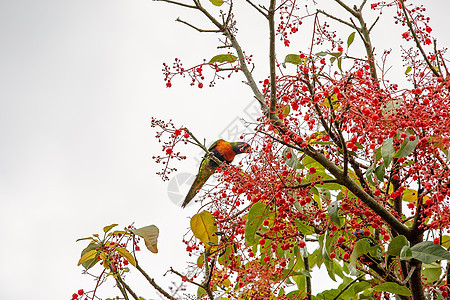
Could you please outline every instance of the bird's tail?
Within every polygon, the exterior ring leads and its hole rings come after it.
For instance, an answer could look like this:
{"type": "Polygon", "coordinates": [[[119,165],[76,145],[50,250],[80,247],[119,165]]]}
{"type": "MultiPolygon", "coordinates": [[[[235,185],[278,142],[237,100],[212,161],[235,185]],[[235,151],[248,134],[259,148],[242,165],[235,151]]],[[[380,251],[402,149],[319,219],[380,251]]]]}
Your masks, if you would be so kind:
{"type": "Polygon", "coordinates": [[[188,193],[185,198],[184,203],[183,201],[182,208],[183,208],[194,198],[197,193],[202,187],[206,181],[207,180],[203,180],[203,181],[199,179],[199,176],[197,176],[188,193]]]}

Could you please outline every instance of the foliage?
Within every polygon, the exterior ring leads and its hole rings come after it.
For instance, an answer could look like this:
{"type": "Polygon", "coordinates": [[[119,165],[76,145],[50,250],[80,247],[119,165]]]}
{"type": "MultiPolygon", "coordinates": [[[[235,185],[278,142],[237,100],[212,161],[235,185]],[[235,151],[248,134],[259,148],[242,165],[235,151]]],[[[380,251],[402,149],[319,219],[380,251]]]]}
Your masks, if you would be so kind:
{"type": "MultiPolygon", "coordinates": [[[[243,51],[237,40],[232,1],[211,1],[211,7],[196,0],[189,4],[160,0],[199,11],[215,26],[216,30],[203,30],[185,21],[179,21],[201,32],[217,32],[224,36],[221,47],[233,49],[230,53],[216,55],[197,66],[186,69],[178,58],[172,67],[164,64],[166,86],[171,87],[176,76],[190,77],[193,85],[202,88],[206,77],[205,68],[212,71],[211,87],[225,73],[242,72],[261,107],[262,116],[254,127],[254,132],[244,137],[254,150],[237,165],[225,164],[215,171],[220,183],[198,200],[207,199],[208,204],[191,221],[192,237],[186,241],[186,250],[199,258],[196,265],[183,274],[173,270],[185,282],[198,285],[198,298],[250,299],[386,299],[393,295],[400,299],[446,298],[448,294],[448,259],[450,219],[449,213],[450,81],[443,50],[439,50],[436,41],[432,42],[431,29],[423,7],[399,0],[388,2],[361,1],[359,6],[350,7],[339,0],[334,0],[351,18],[351,22],[318,6],[312,14],[309,2],[306,9],[295,0],[281,1],[271,0],[268,7],[247,1],[268,22],[270,47],[268,56],[269,76],[258,82],[248,68],[252,58],[243,51]],[[387,80],[387,60],[391,50],[376,54],[370,35],[379,18],[393,14],[393,26],[402,25],[406,30],[401,36],[406,81],[392,82],[387,80]],[[307,49],[276,58],[277,37],[288,48],[294,35],[309,19],[313,24],[313,35],[307,49]],[[340,283],[339,288],[311,295],[311,268],[325,266],[331,279],[340,283]],[[349,26],[352,32],[344,38],[346,50],[337,33],[329,30],[329,20],[349,26]],[[365,54],[358,57],[349,56],[349,48],[359,42],[365,54]],[[363,14],[369,11],[377,15],[369,28],[363,14]],[[193,281],[203,275],[203,283],[193,281]]],[[[163,155],[154,159],[163,163],[162,178],[176,169],[169,166],[173,159],[185,159],[173,150],[177,144],[190,142],[199,146],[209,155],[208,150],[184,127],[153,119],[152,126],[158,129],[157,137],[163,144],[163,155]]],[[[83,252],[80,262],[86,268],[101,260],[114,276],[122,274],[110,264],[112,257],[126,259],[135,266],[125,247],[111,247],[106,240],[94,240],[83,252]]]]}

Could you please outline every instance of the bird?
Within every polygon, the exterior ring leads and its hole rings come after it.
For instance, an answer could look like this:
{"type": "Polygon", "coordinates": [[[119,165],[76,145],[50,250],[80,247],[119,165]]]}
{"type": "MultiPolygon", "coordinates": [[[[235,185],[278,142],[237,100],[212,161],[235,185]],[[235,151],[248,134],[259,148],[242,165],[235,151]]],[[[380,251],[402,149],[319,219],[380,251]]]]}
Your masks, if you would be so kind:
{"type": "MultiPolygon", "coordinates": [[[[251,148],[250,145],[244,142],[228,142],[222,139],[216,141],[209,147],[208,151],[212,153],[217,158],[222,162],[229,163],[233,161],[235,156],[238,154],[250,152],[251,148]]],[[[191,187],[182,204],[182,208],[186,207],[187,204],[192,200],[208,179],[216,170],[220,166],[214,160],[206,156],[205,156],[202,161],[200,165],[198,173],[191,187]]]]}

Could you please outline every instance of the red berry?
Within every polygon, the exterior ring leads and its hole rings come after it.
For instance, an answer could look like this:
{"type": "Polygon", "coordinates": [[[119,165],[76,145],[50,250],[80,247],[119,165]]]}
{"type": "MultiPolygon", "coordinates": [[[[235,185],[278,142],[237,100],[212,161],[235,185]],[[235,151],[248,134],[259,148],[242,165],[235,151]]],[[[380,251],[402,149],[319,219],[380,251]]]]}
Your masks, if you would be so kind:
{"type": "Polygon", "coordinates": [[[346,252],[343,257],[344,260],[348,260],[350,257],[350,253],[348,252],[346,252]]]}
{"type": "Polygon", "coordinates": [[[303,241],[299,241],[298,245],[300,248],[304,248],[306,245],[307,244],[303,241]]]}
{"type": "Polygon", "coordinates": [[[330,255],[329,254],[330,259],[334,259],[336,255],[333,251],[330,255]]]}
{"type": "Polygon", "coordinates": [[[259,244],[262,245],[266,244],[265,243],[265,239],[263,238],[262,238],[259,240],[259,244]]]}
{"type": "Polygon", "coordinates": [[[346,240],[344,237],[340,236],[338,239],[338,243],[344,243],[346,240]]]}
{"type": "Polygon", "coordinates": [[[435,238],[433,241],[434,244],[440,244],[440,238],[435,238]]]}
{"type": "Polygon", "coordinates": [[[203,83],[200,82],[198,85],[199,88],[202,88],[203,87],[203,83]]]}

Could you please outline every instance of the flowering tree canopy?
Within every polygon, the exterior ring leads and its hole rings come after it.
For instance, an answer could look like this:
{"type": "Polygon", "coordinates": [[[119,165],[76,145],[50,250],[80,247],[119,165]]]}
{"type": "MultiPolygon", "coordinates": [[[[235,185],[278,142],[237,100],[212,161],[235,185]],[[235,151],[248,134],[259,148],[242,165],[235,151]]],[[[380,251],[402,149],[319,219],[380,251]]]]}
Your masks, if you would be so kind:
{"type": "MultiPolygon", "coordinates": [[[[192,236],[185,238],[186,250],[199,259],[185,274],[171,269],[185,282],[199,286],[198,297],[209,299],[313,299],[386,299],[393,295],[400,299],[446,298],[448,294],[449,252],[450,147],[450,78],[446,64],[445,52],[433,37],[426,10],[418,1],[362,1],[353,7],[340,0],[333,1],[348,15],[342,16],[327,10],[322,1],[271,0],[265,1],[245,1],[268,23],[268,33],[269,51],[267,59],[270,72],[266,78],[253,78],[252,56],[243,50],[238,41],[239,20],[234,19],[233,0],[185,1],[159,0],[200,12],[214,29],[203,29],[187,21],[176,19],[199,32],[213,32],[220,35],[220,48],[230,50],[187,69],[177,58],[172,66],[164,64],[163,70],[167,87],[171,87],[178,76],[190,78],[193,86],[215,85],[218,79],[229,77],[236,72],[242,72],[261,110],[261,118],[247,125],[252,131],[241,136],[253,149],[238,163],[222,163],[187,128],[158,120],[151,120],[164,154],[154,159],[164,167],[160,174],[165,181],[174,170],[174,160],[190,158],[175,150],[177,144],[190,142],[202,148],[206,155],[220,165],[215,171],[218,183],[195,198],[204,204],[191,221],[192,236]],[[390,49],[375,52],[370,33],[382,19],[405,31],[398,36],[405,79],[394,80],[388,76],[390,49]],[[325,266],[331,279],[340,283],[339,287],[315,295],[311,293],[311,268],[325,266]],[[312,38],[301,43],[305,45],[284,57],[277,56],[276,46],[288,47],[308,21],[312,27],[312,38]],[[348,48],[359,38],[365,51],[359,58],[349,55],[348,48]],[[353,32],[342,41],[338,33],[331,30],[333,22],[347,27],[353,32]]],[[[112,246],[99,248],[100,243],[93,249],[97,255],[119,251],[119,256],[125,259],[128,254],[112,246]]],[[[117,283],[126,296],[127,286],[121,278],[117,283]]],[[[164,292],[166,297],[185,297],[164,292]]]]}

